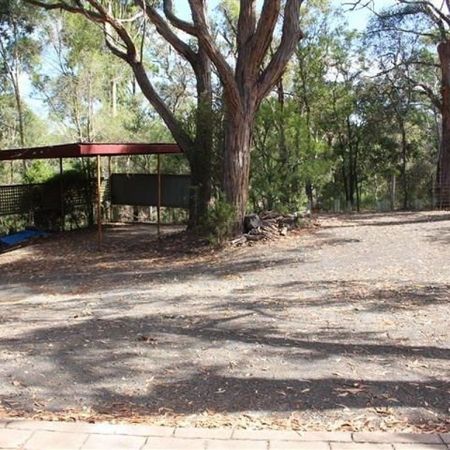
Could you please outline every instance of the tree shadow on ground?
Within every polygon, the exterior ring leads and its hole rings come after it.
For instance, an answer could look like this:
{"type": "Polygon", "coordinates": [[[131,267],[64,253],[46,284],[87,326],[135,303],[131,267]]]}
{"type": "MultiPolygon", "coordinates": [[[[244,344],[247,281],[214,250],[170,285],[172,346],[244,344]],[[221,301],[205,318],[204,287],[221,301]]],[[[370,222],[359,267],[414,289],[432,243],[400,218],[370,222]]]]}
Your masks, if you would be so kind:
{"type": "MultiPolygon", "coordinates": [[[[234,285],[223,293],[216,290],[216,282],[276,265],[282,271],[295,264],[308,269],[309,262],[300,255],[283,250],[263,256],[245,251],[237,259],[207,255],[198,260],[154,259],[143,250],[135,254],[121,253],[123,261],[111,261],[111,255],[88,256],[84,260],[78,251],[69,252],[68,263],[58,247],[52,250],[53,265],[45,269],[38,264],[50,256],[43,247],[36,251],[40,259],[30,262],[25,254],[13,261],[9,273],[5,262],[1,278],[9,283],[3,286],[0,347],[0,398],[13,409],[33,409],[36,402],[41,410],[91,407],[112,414],[122,402],[144,414],[157,414],[169,410],[176,414],[198,414],[208,410],[234,414],[251,410],[259,413],[303,411],[312,413],[344,408],[402,408],[419,410],[419,415],[429,411],[440,419],[448,415],[448,369],[450,350],[442,344],[442,336],[447,335],[444,315],[439,316],[450,298],[450,284],[428,282],[412,286],[406,282],[386,285],[386,280],[360,279],[326,279],[321,272],[316,280],[302,280],[303,272],[298,270],[296,281],[271,277],[271,271],[265,272],[260,284],[234,285]],[[44,296],[36,300],[25,301],[41,284],[47,289],[58,289],[59,297],[44,296]],[[209,291],[190,290],[187,283],[198,276],[209,281],[209,291]],[[422,314],[433,318],[430,324],[421,321],[422,314]]],[[[329,245],[346,245],[354,242],[339,240],[329,245]]]]}
{"type": "Polygon", "coordinates": [[[450,221],[450,213],[444,212],[437,214],[422,212],[423,213],[413,212],[393,212],[391,213],[365,213],[355,214],[327,215],[331,218],[338,218],[341,223],[336,225],[326,224],[322,227],[326,229],[331,228],[344,228],[358,226],[382,226],[380,227],[389,226],[402,225],[417,224],[431,222],[435,222],[450,221]]]}
{"type": "MultiPolygon", "coordinates": [[[[124,243],[114,234],[115,244],[105,245],[102,251],[97,250],[95,242],[90,241],[93,235],[92,231],[86,230],[75,233],[72,238],[67,235],[57,236],[51,240],[37,243],[12,255],[0,255],[0,283],[13,291],[20,286],[44,286],[51,290],[63,290],[69,286],[75,291],[79,288],[85,290],[89,287],[90,292],[110,289],[119,285],[137,286],[144,283],[188,280],[200,273],[206,277],[222,277],[247,273],[276,265],[280,266],[301,263],[303,258],[278,254],[270,258],[261,258],[257,255],[241,256],[240,249],[231,249],[221,252],[180,234],[171,235],[160,241],[149,239],[135,243],[133,239],[133,227],[127,227],[123,230],[119,227],[118,232],[127,236],[124,243]]],[[[142,227],[138,227],[138,236],[142,237],[142,227]]]]}
{"type": "Polygon", "coordinates": [[[148,414],[157,413],[161,411],[170,411],[176,414],[197,414],[205,411],[224,413],[254,411],[291,412],[296,411],[321,411],[330,409],[398,408],[431,408],[436,414],[446,414],[448,404],[443,396],[450,387],[450,383],[436,381],[418,382],[396,381],[373,381],[369,380],[332,378],[299,380],[295,379],[272,379],[255,377],[243,378],[220,375],[220,370],[213,369],[202,374],[197,374],[188,379],[155,386],[149,394],[141,396],[131,396],[111,395],[111,392],[101,392],[97,399],[96,408],[101,410],[106,398],[113,402],[133,404],[138,409],[148,414]]]}
{"type": "MultiPolygon", "coordinates": [[[[243,344],[259,348],[261,358],[281,357],[283,362],[301,365],[316,360],[332,361],[336,357],[371,359],[382,356],[385,361],[450,360],[450,349],[433,346],[417,346],[382,343],[353,342],[371,339],[370,335],[348,336],[336,332],[342,342],[332,342],[329,332],[304,333],[288,338],[279,335],[276,327],[262,326],[235,327],[234,320],[245,318],[245,314],[227,317],[183,316],[164,317],[157,314],[139,318],[127,317],[120,319],[89,319],[77,323],[42,328],[13,338],[0,339],[0,349],[4,352],[20,352],[28,360],[39,357],[45,361],[44,367],[29,375],[15,374],[20,386],[28,386],[14,400],[31,408],[39,391],[46,399],[81,397],[96,410],[113,409],[115,404],[126,402],[150,414],[156,414],[162,410],[169,410],[176,414],[200,413],[206,410],[221,412],[267,411],[278,412],[313,410],[318,411],[336,408],[425,408],[439,415],[447,414],[449,381],[431,376],[424,380],[407,380],[400,373],[398,379],[381,380],[344,378],[340,376],[314,377],[304,371],[299,371],[296,377],[283,379],[268,371],[266,376],[242,373],[222,364],[213,364],[193,359],[194,343],[201,354],[204,345],[220,354],[224,345],[243,344]],[[124,387],[124,380],[143,374],[137,385],[124,387]],[[142,382],[149,377],[153,380],[146,389],[142,382]]],[[[51,407],[61,409],[61,399],[51,407]]]]}
{"type": "MultiPolygon", "coordinates": [[[[49,349],[44,348],[43,353],[58,361],[60,355],[70,354],[74,351],[79,352],[85,348],[84,343],[95,343],[98,338],[107,337],[110,344],[121,342],[133,342],[141,336],[165,335],[180,336],[202,340],[206,342],[231,341],[248,344],[258,344],[274,348],[292,348],[308,350],[308,359],[324,358],[344,354],[348,356],[359,355],[417,357],[435,359],[450,360],[450,349],[433,346],[416,346],[382,343],[350,343],[345,341],[349,336],[367,338],[365,333],[345,335],[334,331],[332,335],[328,332],[305,333],[299,332],[293,333],[294,337],[289,338],[278,335],[278,330],[276,326],[271,327],[267,325],[242,328],[228,323],[247,317],[247,313],[239,313],[225,318],[219,314],[215,317],[200,315],[181,316],[173,315],[148,315],[143,318],[125,317],[121,319],[91,319],[70,325],[54,326],[23,335],[19,338],[0,338],[0,345],[8,348],[35,353],[41,344],[52,343],[49,349]],[[330,338],[341,338],[344,342],[324,341],[323,337],[330,338]]],[[[62,366],[66,365],[66,360],[62,366]]]]}
{"type": "Polygon", "coordinates": [[[441,228],[434,230],[433,229],[433,234],[432,234],[428,237],[429,241],[433,243],[433,244],[444,245],[450,245],[450,224],[449,227],[441,228]]]}
{"type": "Polygon", "coordinates": [[[286,283],[277,283],[270,286],[272,291],[275,295],[265,296],[261,293],[256,300],[252,297],[259,292],[253,287],[235,289],[236,298],[229,300],[227,306],[231,308],[238,307],[254,311],[282,311],[295,305],[296,307],[323,308],[338,307],[346,309],[353,308],[357,311],[377,313],[393,312],[399,310],[408,310],[448,304],[450,297],[450,284],[437,283],[410,285],[404,285],[400,283],[392,283],[390,287],[380,287],[372,280],[332,280],[294,281],[286,283]]]}

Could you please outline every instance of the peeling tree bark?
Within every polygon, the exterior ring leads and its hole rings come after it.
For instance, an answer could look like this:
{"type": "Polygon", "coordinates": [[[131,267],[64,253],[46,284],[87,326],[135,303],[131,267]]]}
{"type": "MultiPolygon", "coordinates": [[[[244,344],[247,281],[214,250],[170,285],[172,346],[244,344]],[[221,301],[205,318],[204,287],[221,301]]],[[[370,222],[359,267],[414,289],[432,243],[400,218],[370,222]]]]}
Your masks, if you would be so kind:
{"type": "Polygon", "coordinates": [[[227,200],[234,206],[236,213],[236,219],[234,232],[238,233],[241,231],[248,199],[249,178],[250,170],[250,154],[253,126],[252,127],[253,116],[241,114],[228,113],[227,117],[225,135],[225,144],[226,150],[224,156],[224,178],[223,180],[224,190],[227,200]]]}

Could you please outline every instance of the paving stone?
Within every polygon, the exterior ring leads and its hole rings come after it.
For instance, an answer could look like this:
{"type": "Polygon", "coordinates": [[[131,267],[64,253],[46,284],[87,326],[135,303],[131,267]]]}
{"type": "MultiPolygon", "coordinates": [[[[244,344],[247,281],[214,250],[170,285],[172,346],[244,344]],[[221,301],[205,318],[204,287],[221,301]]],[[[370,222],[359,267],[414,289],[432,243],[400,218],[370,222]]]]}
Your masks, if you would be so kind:
{"type": "Polygon", "coordinates": [[[193,438],[216,439],[231,439],[233,431],[231,428],[226,428],[220,429],[214,428],[210,429],[200,428],[177,428],[175,431],[175,437],[193,438]]]}
{"type": "Polygon", "coordinates": [[[160,426],[155,426],[140,424],[115,424],[114,427],[114,434],[119,435],[149,436],[160,437],[170,437],[174,435],[175,428],[160,426]]]}
{"type": "Polygon", "coordinates": [[[272,450],[330,450],[330,444],[325,442],[314,442],[292,441],[270,441],[269,449],[272,450]]]}
{"type": "Polygon", "coordinates": [[[90,434],[103,434],[105,435],[114,434],[118,424],[102,423],[89,423],[77,422],[72,424],[70,423],[65,423],[59,422],[59,429],[64,430],[71,432],[86,432],[90,434]]]}
{"type": "Polygon", "coordinates": [[[269,446],[269,442],[265,441],[245,440],[231,440],[227,441],[221,440],[211,440],[206,442],[206,450],[268,450],[269,446]]]}
{"type": "Polygon", "coordinates": [[[450,433],[444,433],[440,434],[440,436],[443,441],[444,442],[449,445],[450,445],[450,433]]]}
{"type": "Polygon", "coordinates": [[[302,441],[315,441],[336,442],[352,442],[352,438],[351,433],[341,432],[299,432],[299,435],[302,441]]]}
{"type": "Polygon", "coordinates": [[[442,445],[427,444],[419,443],[412,443],[408,444],[394,444],[394,449],[397,450],[447,450],[447,446],[442,444],[442,445]]]}
{"type": "MultiPolygon", "coordinates": [[[[174,432],[174,428],[169,427],[145,425],[141,424],[122,424],[100,423],[70,422],[44,421],[33,421],[17,420],[15,421],[5,421],[7,428],[25,430],[33,430],[60,431],[74,433],[103,434],[117,434],[141,436],[156,436],[167,437],[172,436],[174,432]]],[[[0,426],[1,429],[1,421],[0,426]]]]}
{"type": "Polygon", "coordinates": [[[32,436],[25,445],[25,450],[79,450],[88,437],[88,434],[71,433],[56,431],[35,431],[32,436]]]}
{"type": "Polygon", "coordinates": [[[244,430],[236,429],[232,435],[232,439],[262,440],[280,440],[284,441],[295,440],[299,441],[300,437],[298,433],[294,431],[263,430],[244,430]]]}
{"type": "Polygon", "coordinates": [[[389,444],[373,443],[331,443],[331,450],[393,450],[393,446],[389,444]]]}
{"type": "Polygon", "coordinates": [[[113,434],[117,426],[116,424],[102,423],[96,423],[94,424],[82,422],[68,422],[46,421],[37,421],[19,420],[8,423],[7,428],[25,430],[60,431],[74,433],[85,433],[108,434],[113,434]]]}
{"type": "Polygon", "coordinates": [[[0,448],[9,448],[13,449],[21,447],[32,435],[32,431],[25,430],[0,429],[0,448]]]}
{"type": "Polygon", "coordinates": [[[107,435],[96,434],[90,435],[82,447],[81,446],[82,450],[140,450],[144,445],[146,441],[146,437],[131,436],[107,435]]]}
{"type": "Polygon", "coordinates": [[[205,450],[206,446],[206,441],[201,439],[175,438],[149,438],[146,444],[142,450],[205,450]]]}
{"type": "Polygon", "coordinates": [[[357,432],[353,434],[353,440],[356,442],[388,443],[418,443],[441,444],[442,442],[437,434],[429,434],[407,433],[398,433],[368,432],[357,432]]]}
{"type": "Polygon", "coordinates": [[[25,430],[42,430],[44,426],[41,426],[47,422],[36,421],[24,420],[14,420],[12,421],[11,421],[6,424],[6,428],[10,429],[25,430]]]}

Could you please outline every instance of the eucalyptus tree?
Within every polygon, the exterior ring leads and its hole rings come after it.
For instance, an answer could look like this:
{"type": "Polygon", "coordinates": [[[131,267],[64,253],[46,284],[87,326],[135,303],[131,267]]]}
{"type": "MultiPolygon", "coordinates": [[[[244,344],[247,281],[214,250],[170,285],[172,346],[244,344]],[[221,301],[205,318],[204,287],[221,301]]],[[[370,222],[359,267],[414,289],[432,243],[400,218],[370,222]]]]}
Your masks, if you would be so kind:
{"type": "MultiPolygon", "coordinates": [[[[433,87],[422,81],[417,81],[416,86],[428,95],[440,112],[441,116],[441,135],[440,148],[437,166],[437,191],[439,204],[443,207],[450,207],[450,2],[446,0],[438,3],[430,0],[396,0],[394,7],[377,14],[374,28],[385,34],[400,33],[422,37],[422,45],[437,45],[437,64],[440,74],[440,92],[436,92],[433,87]]],[[[419,53],[414,58],[406,60],[403,64],[414,65],[430,65],[429,59],[421,59],[419,53]]],[[[373,2],[356,1],[355,4],[371,5],[373,2]]]]}
{"type": "MultiPolygon", "coordinates": [[[[410,82],[409,67],[400,68],[394,61],[392,70],[385,71],[380,80],[378,94],[384,101],[385,114],[389,116],[396,125],[400,137],[399,142],[399,164],[398,164],[401,182],[402,194],[402,206],[405,210],[409,207],[410,201],[409,195],[410,187],[407,170],[409,160],[411,156],[411,136],[410,129],[411,123],[410,118],[414,112],[417,99],[417,93],[414,88],[414,85],[410,82]]],[[[393,51],[394,59],[398,57],[402,59],[402,55],[396,55],[393,51]]],[[[401,54],[403,49],[399,47],[398,49],[401,54]]]]}
{"type": "Polygon", "coordinates": [[[359,111],[359,94],[365,62],[364,56],[360,46],[358,34],[354,31],[342,30],[338,38],[333,39],[330,54],[330,70],[328,77],[329,100],[324,113],[329,144],[335,156],[335,179],[342,182],[347,208],[360,210],[360,165],[362,129],[359,111]]]}
{"type": "Polygon", "coordinates": [[[57,134],[66,139],[84,142],[115,140],[121,142],[130,140],[130,134],[126,132],[124,125],[128,118],[133,115],[134,109],[130,106],[133,81],[131,70],[105,49],[101,30],[93,24],[87,23],[79,16],[67,14],[56,15],[52,13],[39,30],[39,39],[46,45],[45,64],[34,66],[32,79],[35,94],[46,105],[50,118],[58,130],[57,134]]]}
{"type": "Polygon", "coordinates": [[[318,197],[321,186],[329,174],[331,167],[331,163],[327,149],[327,137],[328,125],[323,119],[329,106],[330,92],[330,78],[334,69],[332,64],[334,48],[338,45],[338,37],[344,33],[345,27],[341,22],[341,11],[332,7],[331,2],[322,1],[308,9],[308,14],[304,15],[305,38],[297,49],[293,72],[294,100],[297,106],[297,114],[304,119],[303,135],[297,139],[301,142],[302,152],[302,172],[305,184],[305,190],[311,208],[314,203],[314,197],[318,197]]]}
{"type": "Polygon", "coordinates": [[[296,49],[295,54],[284,75],[276,85],[276,94],[265,100],[258,115],[257,124],[254,137],[254,150],[252,160],[251,197],[254,204],[259,204],[269,209],[277,208],[293,210],[304,207],[307,203],[311,206],[315,203],[321,188],[328,178],[331,171],[331,161],[326,143],[326,134],[322,118],[329,102],[329,92],[327,78],[330,69],[329,65],[331,44],[336,34],[337,11],[331,7],[328,1],[309,2],[303,9],[301,23],[304,37],[296,49]]]}
{"type": "Polygon", "coordinates": [[[33,29],[38,19],[38,15],[32,14],[29,7],[20,7],[18,0],[3,0],[0,4],[0,83],[3,78],[3,87],[10,90],[14,96],[19,135],[19,144],[23,147],[25,144],[25,126],[23,98],[21,87],[22,78],[29,69],[33,62],[39,51],[39,46],[32,36],[33,29]]]}
{"type": "Polygon", "coordinates": [[[264,0],[258,12],[256,0],[239,0],[239,15],[236,32],[236,53],[233,62],[227,53],[222,50],[222,43],[213,32],[205,0],[189,0],[190,22],[177,16],[171,0],[156,2],[141,0],[118,2],[99,0],[24,0],[31,4],[48,9],[60,9],[79,14],[103,27],[106,44],[113,54],[127,62],[131,67],[141,90],[165,122],[177,143],[183,148],[190,159],[193,178],[202,180],[205,200],[209,195],[205,178],[211,171],[210,151],[211,143],[211,132],[210,121],[212,96],[211,63],[214,67],[223,89],[223,99],[226,111],[226,124],[223,163],[223,187],[226,199],[235,209],[235,231],[241,228],[248,198],[251,143],[256,113],[262,102],[280,78],[302,35],[299,22],[302,0],[264,0]],[[143,56],[145,37],[149,24],[153,25],[157,31],[173,48],[177,54],[189,62],[195,74],[197,83],[197,132],[194,140],[183,125],[171,111],[157,92],[153,83],[145,68],[143,56]],[[271,47],[280,28],[280,36],[272,52],[271,47]]]}

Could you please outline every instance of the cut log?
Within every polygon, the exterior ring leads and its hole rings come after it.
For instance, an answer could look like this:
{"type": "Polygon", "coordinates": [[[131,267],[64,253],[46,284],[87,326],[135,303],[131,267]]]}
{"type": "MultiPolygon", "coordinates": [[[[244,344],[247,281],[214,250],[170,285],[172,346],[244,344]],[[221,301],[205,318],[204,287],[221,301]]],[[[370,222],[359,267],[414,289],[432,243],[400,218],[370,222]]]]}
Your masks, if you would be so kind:
{"type": "Polygon", "coordinates": [[[290,230],[307,227],[314,226],[314,222],[310,218],[310,212],[298,213],[283,215],[275,211],[264,211],[258,215],[256,214],[249,214],[244,219],[245,234],[240,237],[233,240],[231,244],[237,246],[258,241],[265,241],[277,239],[281,236],[287,236],[290,230]]]}
{"type": "Polygon", "coordinates": [[[262,226],[262,221],[260,217],[256,214],[251,214],[244,217],[244,232],[247,233],[262,226]]]}

